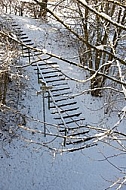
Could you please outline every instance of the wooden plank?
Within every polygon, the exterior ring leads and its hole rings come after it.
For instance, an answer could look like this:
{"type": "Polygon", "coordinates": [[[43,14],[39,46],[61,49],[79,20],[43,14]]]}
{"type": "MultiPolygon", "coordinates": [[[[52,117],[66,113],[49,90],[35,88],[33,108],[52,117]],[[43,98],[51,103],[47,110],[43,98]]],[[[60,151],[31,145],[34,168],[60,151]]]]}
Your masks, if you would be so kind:
{"type": "MultiPolygon", "coordinates": [[[[63,76],[62,74],[57,75],[59,74],[54,74],[56,75],[52,75],[44,76],[45,79],[51,78],[55,78],[63,76]]],[[[43,73],[42,72],[42,74],[43,74],[43,73]]]]}
{"type": "MultiPolygon", "coordinates": [[[[80,111],[79,113],[71,114],[65,115],[67,116],[61,116],[65,119],[68,118],[77,117],[81,114],[82,114],[80,111]]],[[[54,119],[61,119],[60,116],[58,117],[54,117],[54,119]]]]}
{"type": "Polygon", "coordinates": [[[31,42],[30,38],[29,40],[21,40],[25,43],[26,42],[31,42]]]}
{"type": "Polygon", "coordinates": [[[20,37],[21,40],[26,39],[28,39],[28,36],[26,36],[22,37],[24,36],[20,37]]]}
{"type": "Polygon", "coordinates": [[[67,142],[66,141],[66,145],[75,144],[77,144],[89,141],[95,138],[94,136],[92,137],[85,137],[77,141],[67,142]]]}
{"type": "Polygon", "coordinates": [[[70,91],[68,92],[69,91],[58,94],[53,94],[54,97],[62,96],[67,95],[72,93],[70,91]]]}
{"type": "MultiPolygon", "coordinates": [[[[59,108],[72,105],[78,103],[76,102],[69,102],[71,103],[66,103],[57,105],[59,108]]],[[[49,107],[51,108],[55,108],[55,105],[51,106],[49,107]]]]}
{"type": "MultiPolygon", "coordinates": [[[[58,74],[59,71],[53,70],[49,70],[48,68],[48,71],[42,71],[42,75],[43,74],[56,73],[58,74]]],[[[40,70],[43,70],[43,68],[40,68],[40,70]]],[[[36,70],[37,70],[37,68],[33,69],[36,70]]]]}
{"type": "Polygon", "coordinates": [[[47,71],[43,72],[45,71],[41,72],[44,74],[57,73],[58,76],[59,72],[60,71],[54,70],[50,71],[47,71]]]}
{"type": "MultiPolygon", "coordinates": [[[[55,99],[55,102],[58,102],[63,101],[68,99],[66,98],[62,98],[60,99],[55,99]]],[[[50,104],[51,103],[54,101],[50,100],[50,104]]]]}
{"type": "MultiPolygon", "coordinates": [[[[31,43],[25,43],[27,46],[31,46],[35,44],[31,42],[31,43]]],[[[24,43],[24,42],[23,42],[24,43]]]]}
{"type": "Polygon", "coordinates": [[[89,133],[89,130],[80,132],[76,133],[73,133],[69,135],[67,135],[68,137],[71,136],[77,136],[89,133]]]}
{"type": "MultiPolygon", "coordinates": [[[[63,78],[58,78],[60,79],[56,78],[58,79],[48,80],[45,82],[50,83],[56,82],[63,81],[65,80],[64,76],[63,78]]],[[[41,79],[42,79],[42,78],[41,77],[41,79]]]]}
{"type": "Polygon", "coordinates": [[[66,82],[63,83],[61,80],[61,83],[58,83],[51,85],[55,87],[63,85],[68,85],[68,83],[66,82]]]}
{"type": "Polygon", "coordinates": [[[63,87],[65,88],[61,88],[51,89],[51,92],[55,92],[59,91],[70,90],[70,88],[68,87],[63,87]]]}
{"type": "Polygon", "coordinates": [[[56,62],[52,62],[46,63],[45,62],[37,64],[40,66],[47,65],[47,66],[50,65],[57,65],[57,63],[56,62]]]}
{"type": "MultiPolygon", "coordinates": [[[[73,107],[75,108],[71,108],[60,110],[60,113],[69,112],[79,109],[79,107],[73,107]]],[[[54,114],[57,114],[58,113],[56,109],[54,110],[52,110],[54,111],[50,113],[54,114]]]]}
{"type": "Polygon", "coordinates": [[[18,33],[15,35],[20,36],[26,36],[26,34],[24,33],[18,33]]]}
{"type": "Polygon", "coordinates": [[[19,27],[15,27],[15,30],[19,30],[20,32],[21,28],[19,27]]]}
{"type": "MultiPolygon", "coordinates": [[[[83,128],[85,129],[85,125],[79,125],[75,127],[69,127],[68,126],[67,131],[72,131],[75,130],[73,131],[78,130],[80,129],[83,128]]],[[[60,130],[58,131],[60,132],[65,132],[66,129],[62,129],[60,130]]],[[[83,131],[86,133],[90,132],[89,131],[88,129],[87,131],[83,131]]]]}
{"type": "Polygon", "coordinates": [[[19,25],[17,24],[13,24],[10,26],[16,27],[19,25]]]}
{"type": "Polygon", "coordinates": [[[18,32],[23,33],[25,31],[21,30],[18,30],[18,32]]]}
{"type": "MultiPolygon", "coordinates": [[[[83,119],[75,119],[70,121],[64,122],[67,124],[74,123],[85,120],[85,118],[81,118],[83,119]]],[[[64,123],[58,123],[58,125],[64,125],[64,123]]]]}
{"type": "MultiPolygon", "coordinates": [[[[56,66],[54,63],[53,68],[51,64],[50,65],[43,63],[39,64],[41,63],[38,63],[40,71],[41,70],[46,70],[50,69],[55,70],[55,68],[59,68],[59,67],[56,63],[56,66]]],[[[35,64],[34,62],[33,66],[37,66],[36,62],[35,64]]],[[[42,62],[40,59],[38,62],[42,62]]]]}

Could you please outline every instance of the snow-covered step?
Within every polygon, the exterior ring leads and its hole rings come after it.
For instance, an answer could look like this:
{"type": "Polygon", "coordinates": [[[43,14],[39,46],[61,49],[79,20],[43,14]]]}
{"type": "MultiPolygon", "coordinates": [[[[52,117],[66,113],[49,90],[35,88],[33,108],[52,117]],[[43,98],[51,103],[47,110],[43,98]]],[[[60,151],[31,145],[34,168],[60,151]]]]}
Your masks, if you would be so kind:
{"type": "MultiPolygon", "coordinates": [[[[53,79],[50,78],[45,82],[53,84],[56,82],[63,81],[65,80],[65,77],[63,75],[62,77],[53,79]],[[50,80],[49,81],[49,79],[50,79],[50,80]]],[[[42,79],[41,77],[40,79],[42,79]]]]}
{"type": "Polygon", "coordinates": [[[54,76],[58,77],[59,76],[64,76],[61,74],[62,73],[55,70],[55,72],[52,72],[48,71],[47,73],[42,71],[42,73],[44,76],[44,78],[49,77],[53,77],[54,76]]]}
{"type": "MultiPolygon", "coordinates": [[[[82,113],[80,112],[78,111],[80,110],[72,110],[74,111],[66,112],[61,113],[63,118],[65,119],[66,118],[72,118],[73,119],[75,117],[79,117],[79,119],[82,113]]],[[[54,116],[54,118],[58,120],[61,119],[60,115],[56,113],[54,116]]]]}
{"type": "MultiPolygon", "coordinates": [[[[31,40],[29,39],[25,39],[21,41],[24,43],[31,42],[31,40]]],[[[34,44],[33,42],[32,44],[34,44]]]]}
{"type": "Polygon", "coordinates": [[[28,39],[28,36],[24,36],[24,35],[20,37],[21,40],[28,39]]]}
{"type": "MultiPolygon", "coordinates": [[[[68,103],[72,105],[73,104],[78,103],[73,99],[66,99],[66,96],[63,100],[63,96],[59,96],[55,97],[53,95],[54,102],[55,100],[56,105],[64,104],[68,103]]],[[[52,106],[53,102],[53,100],[52,102],[50,97],[50,102],[52,106]]]]}
{"type": "MultiPolygon", "coordinates": [[[[70,106],[60,108],[60,111],[61,113],[70,111],[75,110],[77,110],[79,108],[74,100],[75,103],[68,105],[70,106]]],[[[54,106],[52,110],[51,108],[51,112],[56,113],[57,113],[57,110],[54,106]]],[[[61,101],[60,104],[62,103],[61,101]]],[[[66,102],[67,102],[67,101],[66,100],[66,102]]],[[[57,103],[56,104],[57,106],[57,103]]]]}
{"type": "MultiPolygon", "coordinates": [[[[73,123],[77,123],[78,121],[78,125],[79,127],[79,122],[85,120],[85,118],[83,118],[79,119],[81,118],[77,119],[79,118],[75,119],[74,117],[74,119],[70,121],[66,121],[65,124],[71,124],[71,122],[73,126],[73,123]]],[[[57,124],[59,125],[63,125],[64,127],[64,123],[62,122],[57,124]]]]}
{"type": "MultiPolygon", "coordinates": [[[[66,112],[70,112],[76,110],[80,109],[78,108],[80,107],[72,107],[68,108],[65,108],[61,110],[60,108],[60,113],[62,114],[66,112]]],[[[56,108],[55,108],[51,110],[51,113],[54,114],[58,114],[58,112],[56,108]]]]}
{"type": "MultiPolygon", "coordinates": [[[[79,129],[80,132],[80,129],[84,129],[84,131],[82,132],[87,133],[89,132],[89,130],[85,130],[85,125],[81,125],[81,123],[79,126],[71,127],[69,128],[68,126],[67,131],[67,132],[71,131],[72,134],[74,131],[75,135],[79,129]]],[[[66,130],[65,128],[61,127],[62,129],[59,130],[59,132],[65,132],[66,130]]],[[[70,136],[69,134],[68,136],[70,136]]]]}
{"type": "MultiPolygon", "coordinates": [[[[44,75],[52,73],[57,73],[57,75],[61,72],[54,70],[48,70],[46,71],[42,71],[43,74],[44,75]]],[[[42,70],[42,68],[40,69],[42,70]]]]}
{"type": "Polygon", "coordinates": [[[19,37],[24,36],[26,36],[26,34],[22,32],[23,33],[17,33],[15,34],[19,37]]]}
{"type": "MultiPolygon", "coordinates": [[[[73,101],[69,102],[57,104],[58,107],[60,108],[73,105],[74,104],[76,104],[76,102],[71,102],[73,101]]],[[[50,108],[55,108],[55,105],[51,105],[50,108]]]]}
{"type": "MultiPolygon", "coordinates": [[[[31,46],[35,43],[33,43],[29,41],[30,42],[22,42],[26,44],[24,45],[31,46]]],[[[29,49],[29,48],[28,47],[28,49],[29,49]]]]}
{"type": "MultiPolygon", "coordinates": [[[[55,102],[58,103],[56,102],[60,102],[63,101],[61,102],[66,101],[69,99],[65,97],[60,96],[62,97],[58,96],[58,98],[54,98],[55,102]]],[[[50,103],[54,101],[50,100],[50,103]]]]}
{"type": "MultiPolygon", "coordinates": [[[[79,115],[83,113],[80,112],[79,113],[67,114],[66,112],[66,115],[62,115],[64,119],[69,118],[71,118],[81,116],[79,115]]],[[[54,119],[60,119],[60,115],[59,117],[54,117],[54,119]]]]}
{"type": "MultiPolygon", "coordinates": [[[[41,61],[42,62],[37,65],[42,66],[44,65],[48,66],[53,65],[58,65],[57,62],[50,62],[46,63],[41,61]]],[[[41,70],[41,68],[40,66],[40,70],[41,70]]]]}
{"type": "MultiPolygon", "coordinates": [[[[17,26],[18,28],[18,24],[12,24],[12,27],[16,28],[17,26]]],[[[20,29],[21,29],[21,28],[20,27],[20,29]]]]}
{"type": "MultiPolygon", "coordinates": [[[[50,69],[54,70],[60,67],[54,62],[46,64],[48,63],[41,63],[42,61],[40,61],[42,60],[38,61],[38,63],[34,63],[33,66],[36,67],[37,67],[37,64],[39,66],[39,70],[46,70],[50,69]],[[40,63],[39,63],[39,62],[40,62],[40,63]]],[[[34,68],[34,70],[37,70],[37,68],[34,68]]]]}
{"type": "Polygon", "coordinates": [[[70,90],[71,89],[67,86],[65,85],[59,88],[57,87],[58,88],[53,88],[52,87],[51,92],[54,92],[66,90],[70,90]]]}
{"type": "Polygon", "coordinates": [[[22,31],[20,27],[15,27],[16,30],[20,32],[21,31],[22,31]]]}
{"type": "Polygon", "coordinates": [[[51,78],[51,79],[63,76],[61,73],[53,74],[55,73],[51,73],[48,75],[44,75],[45,80],[46,79],[51,78]]]}
{"type": "Polygon", "coordinates": [[[72,93],[69,91],[65,91],[61,92],[53,94],[54,99],[56,97],[60,97],[67,96],[72,93]]]}

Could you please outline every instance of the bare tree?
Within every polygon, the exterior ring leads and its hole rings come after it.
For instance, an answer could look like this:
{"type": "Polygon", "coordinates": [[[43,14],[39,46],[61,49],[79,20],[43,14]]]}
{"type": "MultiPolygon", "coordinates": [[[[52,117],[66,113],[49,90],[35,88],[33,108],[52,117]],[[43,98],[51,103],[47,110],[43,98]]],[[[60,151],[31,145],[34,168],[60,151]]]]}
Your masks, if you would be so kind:
{"type": "Polygon", "coordinates": [[[46,18],[47,14],[47,6],[48,0],[44,0],[38,1],[39,0],[34,0],[34,2],[36,2],[40,7],[39,17],[42,18],[46,18]]]}
{"type": "MultiPolygon", "coordinates": [[[[76,36],[79,42],[79,48],[78,48],[80,59],[80,64],[87,66],[91,69],[97,70],[99,69],[104,74],[109,74],[109,70],[111,70],[112,63],[117,64],[112,60],[120,58],[121,63],[125,64],[125,60],[123,63],[124,55],[125,50],[122,42],[124,38],[126,29],[125,24],[125,16],[126,12],[124,7],[123,2],[117,3],[105,1],[70,1],[66,6],[60,4],[61,8],[64,6],[64,10],[66,10],[70,16],[70,20],[75,24],[74,29],[71,29],[71,27],[66,21],[61,18],[56,18],[58,17],[48,10],[51,14],[71,32],[76,36]],[[118,58],[114,56],[118,54],[118,58]],[[77,26],[79,32],[77,32],[77,26]],[[71,4],[73,5],[71,9],[71,4]]],[[[104,86],[106,77],[101,76],[97,75],[91,81],[91,87],[92,89],[96,88],[100,88],[104,86]]],[[[100,90],[95,90],[90,93],[96,96],[100,96],[100,90]]],[[[91,71],[90,76],[94,73],[91,71]]]]}

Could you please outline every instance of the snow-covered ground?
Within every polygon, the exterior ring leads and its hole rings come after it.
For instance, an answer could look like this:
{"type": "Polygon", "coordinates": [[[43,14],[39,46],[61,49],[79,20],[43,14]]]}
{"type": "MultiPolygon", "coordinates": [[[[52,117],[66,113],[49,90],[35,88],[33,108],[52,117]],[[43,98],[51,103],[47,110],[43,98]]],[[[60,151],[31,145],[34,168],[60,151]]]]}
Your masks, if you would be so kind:
{"type": "MultiPolygon", "coordinates": [[[[115,180],[123,174],[114,166],[118,165],[124,167],[125,165],[125,154],[119,157],[113,157],[111,160],[114,165],[111,165],[105,158],[105,156],[110,156],[117,153],[114,149],[108,145],[100,144],[97,146],[72,153],[67,153],[55,155],[50,151],[39,145],[29,142],[25,143],[23,139],[14,138],[11,143],[2,144],[0,151],[0,190],[78,190],[104,190],[115,180]]],[[[69,34],[65,33],[63,29],[59,26],[41,21],[22,17],[14,17],[14,19],[33,42],[41,49],[45,49],[49,52],[63,56],[71,60],[77,61],[76,44],[69,41],[69,34]]],[[[39,90],[39,86],[37,82],[37,77],[33,67],[30,66],[25,69],[24,73],[29,79],[21,97],[19,106],[18,108],[22,113],[38,120],[42,120],[42,97],[35,94],[39,90]]],[[[104,109],[100,109],[105,102],[102,98],[92,98],[89,93],[84,95],[76,98],[76,99],[85,118],[84,124],[88,123],[96,125],[101,122],[101,126],[105,125],[108,127],[113,126],[118,119],[112,114],[107,122],[104,112],[104,109]]],[[[85,73],[80,69],[57,60],[61,70],[69,76],[79,79],[85,79],[85,73]]],[[[76,82],[68,81],[73,93],[86,89],[88,84],[80,84],[76,82]]],[[[34,129],[40,129],[42,124],[38,122],[33,122],[30,118],[25,125],[34,129]]],[[[48,123],[55,124],[55,121],[48,110],[46,113],[46,119],[48,123]]],[[[34,134],[28,136],[27,132],[22,131],[20,136],[26,133],[26,137],[32,138],[32,137],[40,141],[43,136],[38,134],[33,137],[34,134]]],[[[124,121],[121,126],[124,127],[124,121]]],[[[125,190],[125,187],[121,188],[125,190]]]]}

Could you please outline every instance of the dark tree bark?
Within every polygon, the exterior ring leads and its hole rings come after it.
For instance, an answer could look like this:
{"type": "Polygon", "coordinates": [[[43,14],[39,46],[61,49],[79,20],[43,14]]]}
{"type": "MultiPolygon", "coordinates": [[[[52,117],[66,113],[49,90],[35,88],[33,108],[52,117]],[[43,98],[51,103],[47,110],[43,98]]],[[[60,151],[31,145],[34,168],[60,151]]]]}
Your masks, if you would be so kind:
{"type": "Polygon", "coordinates": [[[40,10],[39,17],[46,18],[47,14],[47,6],[48,0],[44,0],[38,1],[39,0],[34,0],[39,6],[40,4],[40,10]]]}

